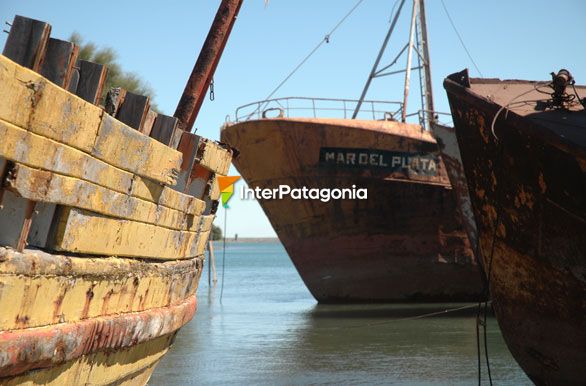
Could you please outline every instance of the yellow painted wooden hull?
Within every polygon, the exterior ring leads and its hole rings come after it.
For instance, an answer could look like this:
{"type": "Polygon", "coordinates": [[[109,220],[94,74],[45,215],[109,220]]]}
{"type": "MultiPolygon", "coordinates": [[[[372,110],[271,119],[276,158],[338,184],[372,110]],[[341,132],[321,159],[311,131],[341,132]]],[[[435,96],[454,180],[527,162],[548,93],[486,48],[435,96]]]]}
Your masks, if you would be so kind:
{"type": "Polygon", "coordinates": [[[227,174],[232,152],[212,141],[202,139],[197,143],[196,166],[205,171],[204,190],[174,187],[183,162],[183,153],[166,146],[113,118],[100,109],[48,81],[38,74],[0,55],[0,385],[66,385],[79,384],[102,385],[141,385],[146,383],[161,358],[169,349],[178,330],[193,318],[196,310],[196,291],[204,264],[204,256],[219,196],[216,176],[227,174]]]}

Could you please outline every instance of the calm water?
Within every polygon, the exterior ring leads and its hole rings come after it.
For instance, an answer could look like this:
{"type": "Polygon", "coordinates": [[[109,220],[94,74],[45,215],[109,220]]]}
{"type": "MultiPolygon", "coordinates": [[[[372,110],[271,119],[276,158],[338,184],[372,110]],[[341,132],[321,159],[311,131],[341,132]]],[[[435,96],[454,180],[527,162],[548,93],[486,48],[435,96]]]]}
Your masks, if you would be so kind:
{"type": "MultiPolygon", "coordinates": [[[[207,268],[203,274],[198,293],[199,306],[195,319],[181,330],[173,347],[155,370],[149,385],[228,384],[260,384],[283,385],[326,384],[477,385],[475,310],[468,310],[422,319],[408,319],[413,316],[461,306],[452,304],[420,306],[416,305],[319,306],[307,291],[282,246],[275,243],[227,244],[224,292],[220,303],[222,245],[217,245],[218,283],[215,288],[208,287],[207,268]]],[[[494,319],[490,319],[488,326],[488,345],[494,385],[522,385],[530,383],[508,352],[494,319]]],[[[483,384],[489,384],[483,372],[483,384]]]]}

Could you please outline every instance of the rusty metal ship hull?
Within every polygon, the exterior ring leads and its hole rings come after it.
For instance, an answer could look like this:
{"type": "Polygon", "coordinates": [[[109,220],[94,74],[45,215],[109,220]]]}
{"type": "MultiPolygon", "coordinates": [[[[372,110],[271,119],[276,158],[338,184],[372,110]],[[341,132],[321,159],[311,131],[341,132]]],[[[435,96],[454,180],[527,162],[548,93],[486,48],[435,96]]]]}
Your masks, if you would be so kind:
{"type": "Polygon", "coordinates": [[[317,200],[259,200],[262,207],[308,289],[319,302],[454,301],[470,301],[478,299],[482,291],[479,271],[461,223],[455,213],[456,204],[441,160],[432,157],[436,152],[436,140],[419,126],[387,121],[369,121],[334,119],[310,119],[277,118],[248,121],[230,125],[222,129],[222,140],[241,151],[234,163],[251,188],[277,188],[283,184],[296,188],[349,188],[353,185],[368,189],[368,200],[336,200],[328,202],[317,200]],[[390,167],[394,157],[407,154],[434,158],[433,173],[416,173],[404,164],[390,167]],[[345,161],[337,162],[340,153],[345,161]],[[334,152],[334,159],[327,159],[334,152]]]}
{"type": "MultiPolygon", "coordinates": [[[[444,86],[447,91],[478,232],[479,255],[483,260],[494,308],[502,333],[513,356],[532,380],[539,385],[583,385],[586,378],[586,213],[586,112],[577,100],[567,109],[549,108],[548,82],[503,81],[492,79],[468,79],[467,73],[457,73],[445,79],[444,86]]],[[[577,87],[579,94],[586,94],[584,87],[577,87]]]]}

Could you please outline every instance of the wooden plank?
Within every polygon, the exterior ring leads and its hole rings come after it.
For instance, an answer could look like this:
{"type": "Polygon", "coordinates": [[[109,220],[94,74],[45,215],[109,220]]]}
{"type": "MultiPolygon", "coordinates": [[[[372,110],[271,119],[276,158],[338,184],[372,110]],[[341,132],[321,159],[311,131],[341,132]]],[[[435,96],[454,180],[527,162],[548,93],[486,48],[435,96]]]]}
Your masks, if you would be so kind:
{"type": "Polygon", "coordinates": [[[74,147],[88,153],[92,151],[101,121],[102,111],[99,107],[89,104],[83,100],[40,77],[39,90],[35,96],[38,100],[31,107],[31,117],[28,125],[23,127],[37,134],[74,147]]]}
{"type": "Polygon", "coordinates": [[[4,56],[0,56],[0,119],[4,120],[17,126],[88,152],[92,150],[99,127],[102,113],[101,109],[86,102],[45,79],[40,75],[15,63],[4,56]]]}
{"type": "Polygon", "coordinates": [[[172,148],[177,148],[183,132],[179,127],[179,122],[177,118],[161,114],[158,114],[150,134],[150,137],[155,139],[160,142],[172,148]]]}
{"type": "Polygon", "coordinates": [[[111,218],[75,208],[63,208],[62,213],[58,214],[58,221],[51,239],[51,247],[55,250],[106,256],[122,256],[155,259],[167,259],[172,260],[189,258],[196,256],[198,232],[193,232],[172,230],[149,224],[111,218]]]}
{"type": "Polygon", "coordinates": [[[124,100],[125,96],[127,92],[124,88],[116,87],[115,88],[111,88],[108,92],[106,96],[105,105],[105,111],[112,116],[116,116],[120,107],[124,100]]]}
{"type": "Polygon", "coordinates": [[[10,249],[0,248],[0,280],[4,283],[2,295],[0,299],[0,330],[7,330],[38,327],[67,322],[73,322],[105,315],[135,312],[178,304],[195,293],[197,279],[203,266],[203,256],[193,259],[165,262],[144,262],[139,260],[113,257],[100,257],[96,258],[55,255],[36,250],[25,250],[22,254],[10,249]],[[90,288],[94,298],[88,299],[87,293],[90,288]],[[88,300],[88,307],[83,306],[88,300]]]}
{"type": "Polygon", "coordinates": [[[98,107],[86,102],[62,89],[33,72],[18,65],[5,57],[0,56],[0,119],[4,120],[43,136],[84,151],[116,167],[168,185],[174,185],[182,162],[181,153],[162,144],[142,134],[107,115],[98,107]]]}
{"type": "Polygon", "coordinates": [[[202,232],[210,231],[212,229],[212,225],[214,220],[216,216],[214,215],[204,215],[202,216],[201,217],[201,221],[199,231],[202,232]]]}
{"type": "Polygon", "coordinates": [[[74,66],[76,64],[79,48],[73,43],[57,39],[50,38],[48,42],[45,58],[40,73],[46,78],[57,85],[63,88],[68,89],[74,66]]]}
{"type": "Polygon", "coordinates": [[[125,96],[116,114],[116,118],[127,125],[137,130],[140,130],[145,120],[150,107],[150,98],[147,96],[140,95],[130,92],[126,92],[125,96]]]}
{"type": "Polygon", "coordinates": [[[0,118],[11,123],[21,127],[27,127],[30,121],[32,113],[33,105],[40,97],[40,93],[42,88],[42,82],[39,81],[40,76],[34,72],[19,65],[3,55],[0,55],[0,118]]]}
{"type": "Polygon", "coordinates": [[[230,149],[219,143],[205,138],[202,138],[197,158],[199,165],[213,172],[226,177],[228,173],[232,158],[232,152],[230,149]]]}
{"type": "Polygon", "coordinates": [[[5,158],[28,166],[82,179],[121,193],[127,193],[131,191],[133,174],[114,167],[83,152],[68,146],[30,132],[0,120],[0,156],[5,158]]]}
{"type": "Polygon", "coordinates": [[[183,154],[183,160],[181,166],[177,183],[174,187],[174,189],[184,193],[187,188],[199,146],[199,144],[201,137],[192,133],[186,132],[182,132],[181,140],[177,149],[183,154]]]}
{"type": "Polygon", "coordinates": [[[80,75],[78,66],[74,66],[71,76],[69,84],[67,88],[68,91],[74,94],[75,94],[78,86],[80,75]]]}
{"type": "Polygon", "coordinates": [[[169,187],[164,186],[150,180],[137,176],[136,175],[133,181],[131,195],[149,201],[174,209],[184,213],[198,215],[202,213],[205,207],[205,203],[201,200],[190,195],[179,192],[169,187]]]}
{"type": "Polygon", "coordinates": [[[205,251],[205,249],[209,242],[209,237],[211,233],[212,227],[213,222],[215,218],[215,215],[203,215],[199,224],[199,233],[197,243],[197,247],[196,252],[202,255],[205,251]]]}
{"type": "MultiPolygon", "coordinates": [[[[197,231],[199,215],[191,215],[125,194],[119,193],[83,180],[33,168],[18,164],[14,168],[14,177],[9,180],[8,188],[26,199],[80,208],[112,217],[148,223],[176,230],[184,230],[197,231]]],[[[41,240],[37,239],[33,245],[41,247],[45,245],[37,245],[41,240]]]]}
{"type": "Polygon", "coordinates": [[[44,22],[16,15],[14,19],[3,51],[3,55],[21,65],[39,73],[41,68],[45,53],[51,29],[50,25],[44,22]]]}
{"type": "Polygon", "coordinates": [[[221,193],[219,186],[217,175],[216,177],[215,174],[211,180],[211,184],[209,185],[209,189],[208,194],[210,199],[216,201],[220,199],[221,193]]]}
{"type": "Polygon", "coordinates": [[[210,180],[207,186],[206,191],[204,195],[204,200],[206,207],[204,211],[204,215],[215,214],[218,206],[221,193],[219,186],[218,180],[215,174],[210,180]]]}
{"type": "Polygon", "coordinates": [[[26,246],[28,237],[32,222],[33,213],[36,205],[36,201],[26,200],[26,204],[24,214],[24,221],[21,230],[16,248],[17,251],[22,252],[26,246]]]}
{"type": "Polygon", "coordinates": [[[149,110],[145,119],[145,121],[139,131],[145,135],[150,136],[154,123],[157,117],[157,113],[153,110],[149,110]]]}
{"type": "Polygon", "coordinates": [[[162,144],[125,125],[111,116],[104,113],[92,155],[124,170],[149,178],[166,185],[175,185],[182,160],[181,153],[162,144]]]}
{"type": "Polygon", "coordinates": [[[98,104],[102,93],[103,88],[107,75],[107,67],[104,65],[83,60],[78,60],[77,65],[79,69],[79,78],[78,85],[76,89],[76,95],[88,102],[92,104],[98,104]]]}

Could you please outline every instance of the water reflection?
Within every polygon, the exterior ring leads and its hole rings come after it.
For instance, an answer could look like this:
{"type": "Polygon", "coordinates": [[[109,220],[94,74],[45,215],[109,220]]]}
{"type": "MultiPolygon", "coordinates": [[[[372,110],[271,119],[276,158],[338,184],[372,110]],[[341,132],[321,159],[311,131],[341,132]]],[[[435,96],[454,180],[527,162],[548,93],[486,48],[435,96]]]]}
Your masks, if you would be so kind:
{"type": "MultiPolygon", "coordinates": [[[[240,245],[229,247],[224,294],[221,305],[219,301],[219,287],[209,289],[205,271],[198,292],[199,307],[195,319],[179,333],[175,345],[156,370],[151,380],[152,385],[215,384],[336,384],[469,385],[477,383],[476,312],[474,305],[449,313],[443,313],[445,309],[462,308],[463,304],[396,305],[316,305],[303,285],[281,246],[270,245],[240,245]],[[434,314],[424,319],[415,316],[434,314]]],[[[511,357],[503,341],[494,318],[488,320],[487,340],[493,377],[497,385],[521,385],[530,383],[511,357]]]]}

